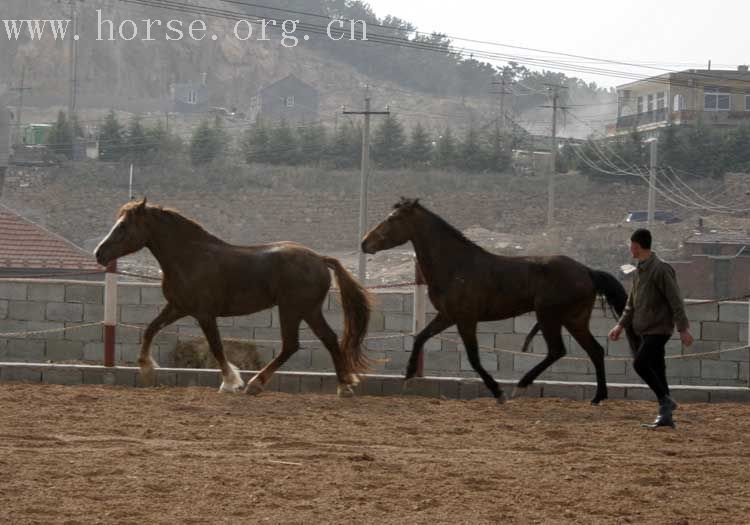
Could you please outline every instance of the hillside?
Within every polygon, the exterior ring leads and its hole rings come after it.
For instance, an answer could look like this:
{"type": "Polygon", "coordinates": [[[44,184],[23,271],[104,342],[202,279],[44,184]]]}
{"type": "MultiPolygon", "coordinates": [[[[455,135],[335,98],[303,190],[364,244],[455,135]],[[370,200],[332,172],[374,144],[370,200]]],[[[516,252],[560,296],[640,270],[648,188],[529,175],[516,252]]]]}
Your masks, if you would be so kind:
{"type": "MultiPolygon", "coordinates": [[[[576,174],[559,176],[557,188],[557,226],[546,231],[546,180],[540,177],[471,175],[441,172],[374,172],[371,180],[369,225],[376,225],[401,195],[421,197],[423,202],[491,251],[506,254],[567,254],[591,265],[613,271],[628,260],[627,239],[634,226],[622,222],[628,210],[644,208],[647,192],[644,185],[593,181],[576,174]]],[[[157,169],[136,172],[135,195],[147,195],[151,202],[177,208],[223,238],[236,243],[257,243],[282,240],[298,241],[323,252],[345,256],[353,266],[357,239],[359,177],[356,172],[282,168],[213,166],[188,174],[170,174],[157,169]]],[[[99,163],[85,163],[62,169],[14,169],[9,176],[1,202],[91,250],[111,226],[117,208],[127,200],[127,176],[124,167],[99,163]]],[[[697,226],[697,214],[676,209],[683,222],[655,227],[659,253],[669,258],[678,258],[681,241],[697,226]]],[[[406,254],[410,247],[376,256],[370,279],[384,282],[410,276],[411,267],[406,254]]],[[[747,227],[747,219],[709,216],[703,220],[707,227],[747,227]]],[[[731,176],[725,183],[728,190],[737,182],[731,176]]],[[[154,264],[147,258],[138,258],[138,264],[154,264]]],[[[668,204],[658,201],[659,210],[668,204]]]]}
{"type": "MultiPolygon", "coordinates": [[[[461,131],[471,123],[485,125],[499,114],[499,99],[490,93],[497,69],[470,59],[462,59],[451,50],[443,54],[369,42],[343,43],[336,48],[327,38],[314,36],[308,41],[287,49],[280,44],[280,34],[270,34],[270,41],[239,41],[232,35],[233,21],[151,7],[136,6],[113,0],[89,0],[79,4],[79,116],[84,123],[96,123],[109,108],[130,114],[139,113],[159,117],[171,106],[170,84],[200,81],[205,73],[212,106],[235,107],[246,113],[257,89],[292,73],[320,91],[320,118],[330,126],[341,118],[341,107],[361,108],[365,84],[371,87],[373,109],[388,107],[409,127],[419,121],[434,134],[449,125],[461,131]],[[154,29],[155,41],[142,42],[146,23],[139,22],[139,37],[134,40],[97,41],[98,26],[97,9],[117,26],[122,20],[179,19],[186,25],[200,17],[219,39],[165,41],[163,32],[154,29]]],[[[31,42],[27,36],[19,42],[4,40],[0,53],[0,84],[17,84],[26,66],[26,85],[33,89],[25,94],[26,121],[53,121],[58,109],[66,109],[69,84],[69,59],[67,43],[56,42],[51,38],[31,42]]],[[[67,4],[41,0],[5,0],[3,14],[4,18],[69,18],[67,4]]],[[[547,134],[549,116],[538,110],[546,96],[538,94],[510,99],[519,121],[537,133],[547,134]]],[[[577,103],[590,103],[610,94],[571,80],[577,103]]],[[[571,120],[562,124],[561,135],[584,137],[592,131],[571,120]]],[[[338,3],[310,0],[289,3],[302,11],[314,10],[338,3]]],[[[242,9],[236,5],[214,0],[202,0],[195,4],[210,9],[242,9]]],[[[388,17],[379,19],[368,9],[362,17],[410,28],[408,22],[388,17]]],[[[514,74],[529,74],[528,70],[514,68],[514,74]]],[[[282,16],[270,11],[261,15],[282,16]]],[[[586,109],[581,109],[579,116],[586,117],[586,109]]],[[[534,81],[524,76],[526,86],[534,81]]]]}

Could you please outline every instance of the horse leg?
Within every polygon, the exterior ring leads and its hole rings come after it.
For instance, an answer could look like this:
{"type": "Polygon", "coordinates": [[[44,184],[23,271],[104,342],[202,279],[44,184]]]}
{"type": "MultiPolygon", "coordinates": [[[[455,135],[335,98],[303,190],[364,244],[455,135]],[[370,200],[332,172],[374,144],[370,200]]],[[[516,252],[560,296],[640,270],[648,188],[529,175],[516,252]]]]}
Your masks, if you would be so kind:
{"type": "Polygon", "coordinates": [[[523,376],[514,391],[514,397],[519,389],[524,389],[531,385],[537,377],[551,365],[565,355],[566,351],[563,341],[561,332],[562,326],[561,322],[556,319],[539,319],[543,336],[548,347],[548,354],[544,359],[523,376]]]}
{"type": "Polygon", "coordinates": [[[248,382],[245,393],[251,395],[256,395],[262,392],[264,387],[273,375],[299,348],[299,327],[302,320],[298,317],[290,318],[280,306],[282,346],[281,352],[248,382]]]}
{"type": "Polygon", "coordinates": [[[477,324],[475,321],[470,323],[458,323],[458,330],[465,347],[469,361],[474,370],[479,374],[487,388],[491,391],[498,403],[505,403],[505,397],[504,393],[494,378],[485,370],[481,364],[476,334],[477,324]]]}
{"type": "Polygon", "coordinates": [[[340,397],[348,397],[353,395],[352,385],[356,384],[358,380],[351,372],[341,351],[336,333],[330,328],[319,306],[317,307],[304,319],[315,335],[321,340],[331,356],[336,372],[339,383],[337,390],[340,397]]]}
{"type": "Polygon", "coordinates": [[[245,385],[240,376],[238,368],[227,360],[224,353],[221,339],[215,317],[207,318],[198,319],[199,324],[204,333],[212,353],[220,367],[223,379],[219,391],[225,393],[236,393],[245,385]]]}
{"type": "Polygon", "coordinates": [[[573,324],[566,324],[566,328],[584,350],[590,358],[595,368],[597,383],[597,390],[595,395],[591,402],[592,405],[598,405],[603,400],[608,398],[608,394],[606,382],[604,354],[604,350],[591,333],[588,327],[588,319],[584,324],[579,323],[573,324]]]}
{"type": "Polygon", "coordinates": [[[427,340],[443,331],[454,324],[443,313],[438,313],[419,334],[415,336],[412,349],[407,367],[405,378],[407,380],[411,379],[416,375],[420,357],[423,352],[423,347],[427,340]]]}
{"type": "Polygon", "coordinates": [[[165,327],[185,316],[173,306],[168,303],[151,323],[147,327],[144,332],[138,363],[140,368],[143,385],[154,386],[156,378],[155,369],[159,367],[150,354],[150,350],[153,339],[158,332],[165,327]]]}
{"type": "Polygon", "coordinates": [[[535,336],[536,336],[541,328],[539,323],[537,322],[531,330],[525,339],[524,344],[521,350],[522,354],[528,352],[535,336]]]}

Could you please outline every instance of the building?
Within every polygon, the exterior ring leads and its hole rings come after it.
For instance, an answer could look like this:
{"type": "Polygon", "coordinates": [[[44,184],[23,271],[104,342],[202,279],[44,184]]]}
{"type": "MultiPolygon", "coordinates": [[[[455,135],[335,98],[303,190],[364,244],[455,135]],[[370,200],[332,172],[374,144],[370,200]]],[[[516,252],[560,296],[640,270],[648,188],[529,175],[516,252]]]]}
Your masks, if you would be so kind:
{"type": "Polygon", "coordinates": [[[96,262],[92,254],[87,252],[65,239],[22,217],[3,205],[0,205],[0,276],[6,277],[30,275],[50,275],[69,274],[77,279],[103,279],[103,274],[95,273],[104,270],[96,262]]]}
{"type": "Polygon", "coordinates": [[[208,111],[209,105],[209,91],[205,82],[189,82],[185,83],[176,83],[171,85],[173,111],[177,113],[204,113],[208,111]]]}
{"type": "Polygon", "coordinates": [[[670,125],[692,124],[700,120],[707,125],[719,127],[735,127],[745,123],[750,123],[750,72],[748,66],[743,65],[734,70],[693,69],[661,75],[619,86],[617,90],[618,94],[618,120],[607,128],[608,134],[613,135],[627,133],[635,129],[640,132],[655,130],[670,125]]]}
{"type": "Polygon", "coordinates": [[[248,114],[250,119],[254,120],[259,118],[268,121],[279,121],[283,119],[289,122],[310,122],[318,119],[319,103],[319,92],[312,86],[302,81],[295,76],[291,74],[284,78],[260,89],[251,100],[250,109],[248,114]]]}
{"type": "Polygon", "coordinates": [[[684,295],[691,298],[712,299],[745,295],[750,292],[750,235],[745,231],[711,231],[697,232],[684,241],[683,257],[682,261],[669,261],[677,273],[679,282],[684,295]]]}

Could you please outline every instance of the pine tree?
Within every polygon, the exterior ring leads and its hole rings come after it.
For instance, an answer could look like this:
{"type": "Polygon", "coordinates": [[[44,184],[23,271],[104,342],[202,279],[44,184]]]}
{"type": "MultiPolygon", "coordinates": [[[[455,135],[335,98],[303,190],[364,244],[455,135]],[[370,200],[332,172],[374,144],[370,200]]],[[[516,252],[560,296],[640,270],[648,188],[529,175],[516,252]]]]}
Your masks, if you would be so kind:
{"type": "Polygon", "coordinates": [[[720,142],[712,129],[705,125],[701,120],[696,125],[685,128],[682,143],[684,167],[690,171],[702,176],[709,176],[717,173],[721,171],[721,158],[722,154],[720,142]]]}
{"type": "Polygon", "coordinates": [[[59,155],[63,155],[69,159],[73,159],[73,129],[64,112],[60,110],[56,122],[51,129],[48,138],[48,142],[52,150],[59,155]]]}
{"type": "Polygon", "coordinates": [[[141,124],[141,116],[135,115],[131,120],[128,126],[125,136],[124,148],[125,156],[130,162],[141,163],[145,162],[146,153],[151,149],[152,145],[147,143],[145,130],[141,124]]]}
{"type": "Polygon", "coordinates": [[[183,144],[181,140],[178,136],[168,133],[163,123],[160,121],[153,126],[144,130],[145,142],[147,147],[145,155],[144,163],[150,163],[156,161],[160,161],[177,155],[181,152],[183,144]]]}
{"type": "Polygon", "coordinates": [[[417,123],[412,133],[410,142],[408,146],[407,155],[409,161],[412,166],[419,167],[424,167],[428,166],[433,154],[433,147],[429,136],[421,124],[417,123]]]}
{"type": "Polygon", "coordinates": [[[246,133],[243,143],[243,153],[247,163],[269,163],[271,159],[270,154],[270,136],[264,122],[260,119],[256,120],[255,126],[246,133]]]}
{"type": "Polygon", "coordinates": [[[376,130],[374,136],[372,150],[374,161],[379,165],[384,168],[392,169],[403,165],[405,154],[404,142],[405,144],[404,130],[402,125],[395,116],[389,114],[383,120],[381,124],[376,130]]]}
{"type": "Polygon", "coordinates": [[[439,138],[437,142],[436,157],[436,164],[443,169],[451,168],[455,166],[457,161],[457,146],[450,127],[448,126],[439,138]]]}
{"type": "Polygon", "coordinates": [[[745,124],[729,133],[726,139],[726,168],[735,171],[747,172],[750,171],[750,125],[745,124]]]}
{"type": "Polygon", "coordinates": [[[303,126],[298,129],[297,137],[297,141],[299,145],[299,163],[306,164],[318,165],[324,156],[326,149],[326,129],[320,124],[317,125],[303,126]]]}
{"type": "Polygon", "coordinates": [[[511,144],[512,138],[500,128],[499,123],[496,123],[488,139],[488,150],[486,155],[487,161],[487,167],[491,172],[500,173],[506,172],[510,169],[512,160],[512,148],[511,144]]]}
{"type": "Polygon", "coordinates": [[[467,131],[464,141],[461,143],[460,152],[461,166],[465,168],[467,171],[476,173],[484,170],[486,166],[485,160],[481,146],[479,133],[475,126],[472,124],[467,131]]]}
{"type": "Polygon", "coordinates": [[[337,128],[335,135],[331,143],[327,149],[327,156],[334,166],[338,169],[349,169],[360,165],[361,154],[362,134],[360,127],[354,125],[351,121],[347,121],[337,128]]]}
{"type": "Polygon", "coordinates": [[[202,121],[193,134],[190,147],[190,155],[192,164],[196,166],[209,163],[223,155],[228,139],[220,118],[217,117],[212,125],[206,120],[202,121]]]}
{"type": "Polygon", "coordinates": [[[112,109],[105,119],[105,120],[99,135],[99,156],[100,160],[110,162],[118,162],[121,158],[123,154],[123,131],[122,127],[118,121],[115,113],[112,109]]]}
{"type": "Polygon", "coordinates": [[[296,165],[299,161],[299,156],[296,138],[292,130],[286,120],[282,119],[277,127],[272,128],[270,135],[271,154],[270,163],[278,165],[296,165]]]}

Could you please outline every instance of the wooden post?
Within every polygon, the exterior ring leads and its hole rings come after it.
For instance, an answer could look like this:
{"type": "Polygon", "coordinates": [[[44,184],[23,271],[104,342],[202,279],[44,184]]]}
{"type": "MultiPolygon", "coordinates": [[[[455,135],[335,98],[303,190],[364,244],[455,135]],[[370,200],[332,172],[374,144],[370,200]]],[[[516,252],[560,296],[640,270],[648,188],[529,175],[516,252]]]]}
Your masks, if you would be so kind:
{"type": "MultiPolygon", "coordinates": [[[[426,327],[426,313],[427,287],[418,262],[415,257],[415,284],[414,293],[413,332],[415,336],[426,327]]],[[[419,358],[416,377],[424,377],[424,351],[421,351],[419,358]]]]}
{"type": "Polygon", "coordinates": [[[104,366],[112,368],[115,364],[115,329],[117,322],[117,273],[116,275],[117,267],[116,259],[108,264],[105,276],[104,307],[104,317],[103,321],[104,329],[104,366]]]}

